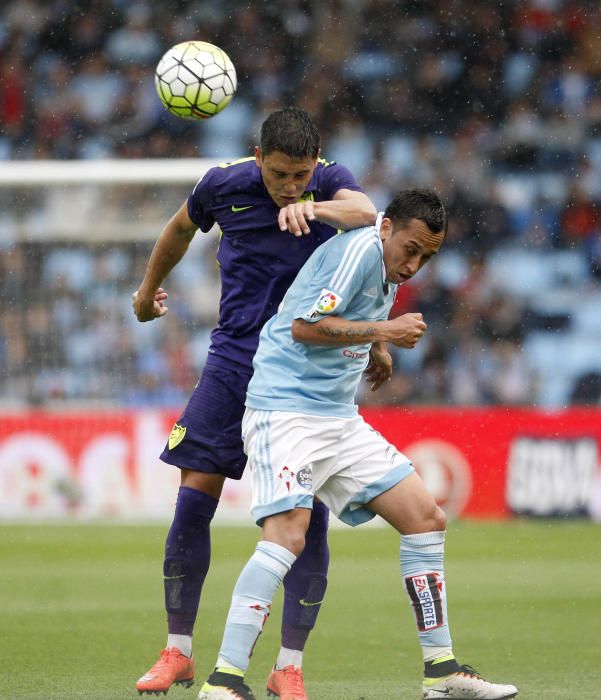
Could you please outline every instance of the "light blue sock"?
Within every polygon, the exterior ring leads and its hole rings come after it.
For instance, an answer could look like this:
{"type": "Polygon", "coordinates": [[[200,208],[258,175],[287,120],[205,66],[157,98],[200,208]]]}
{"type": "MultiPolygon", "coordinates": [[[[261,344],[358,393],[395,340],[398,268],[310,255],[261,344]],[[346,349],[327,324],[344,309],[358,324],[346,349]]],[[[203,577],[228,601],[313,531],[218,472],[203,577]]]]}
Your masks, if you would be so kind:
{"type": "Polygon", "coordinates": [[[445,531],[408,535],[402,535],[400,551],[401,565],[401,575],[415,613],[419,639],[425,658],[428,654],[428,648],[435,647],[451,650],[452,646],[447,616],[446,587],[444,576],[444,549],[445,531]]]}
{"type": "Polygon", "coordinates": [[[217,665],[230,667],[246,671],[253,648],[269,614],[273,597],[296,558],[294,554],[282,546],[266,541],[260,541],[255,551],[238,578],[233,594],[217,665]]]}

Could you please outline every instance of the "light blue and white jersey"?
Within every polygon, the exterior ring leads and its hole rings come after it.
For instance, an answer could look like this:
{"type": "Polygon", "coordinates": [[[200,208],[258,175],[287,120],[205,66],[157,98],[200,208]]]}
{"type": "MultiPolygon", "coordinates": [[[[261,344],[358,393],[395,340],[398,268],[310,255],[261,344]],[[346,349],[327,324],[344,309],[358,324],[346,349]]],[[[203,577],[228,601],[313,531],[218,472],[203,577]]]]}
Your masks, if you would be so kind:
{"type": "Polygon", "coordinates": [[[379,219],[377,225],[359,229],[336,236],[320,246],[303,266],[284,298],[277,314],[266,323],[260,335],[259,346],[253,362],[254,373],[248,388],[246,405],[259,410],[290,411],[323,416],[352,417],[358,412],[354,399],[359,382],[368,362],[371,343],[341,347],[310,345],[293,341],[291,323],[298,318],[315,324],[328,315],[337,315],[351,321],[379,321],[387,319],[394,300],[397,285],[386,284],[382,244],[379,234],[379,219]]]}

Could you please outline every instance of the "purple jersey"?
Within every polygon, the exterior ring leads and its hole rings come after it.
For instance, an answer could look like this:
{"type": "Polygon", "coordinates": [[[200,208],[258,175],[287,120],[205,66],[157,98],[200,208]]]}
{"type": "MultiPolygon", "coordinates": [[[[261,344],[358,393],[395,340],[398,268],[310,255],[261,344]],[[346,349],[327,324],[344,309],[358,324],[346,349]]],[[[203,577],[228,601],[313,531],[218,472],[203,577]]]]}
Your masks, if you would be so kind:
{"type": "MultiPolygon", "coordinates": [[[[278,222],[279,207],[268,194],[254,156],[210,169],[196,186],[188,200],[188,216],[205,232],[217,223],[222,231],[217,255],[221,278],[221,295],[218,326],[213,330],[207,365],[252,367],[252,360],[258,345],[259,334],[265,322],[274,314],[297,273],[316,248],[337,233],[334,228],[318,221],[310,222],[311,233],[297,238],[288,232],[281,232],[278,222]]],[[[301,200],[330,201],[338,190],[344,189],[362,191],[352,175],[344,166],[320,160],[301,200]]]]}

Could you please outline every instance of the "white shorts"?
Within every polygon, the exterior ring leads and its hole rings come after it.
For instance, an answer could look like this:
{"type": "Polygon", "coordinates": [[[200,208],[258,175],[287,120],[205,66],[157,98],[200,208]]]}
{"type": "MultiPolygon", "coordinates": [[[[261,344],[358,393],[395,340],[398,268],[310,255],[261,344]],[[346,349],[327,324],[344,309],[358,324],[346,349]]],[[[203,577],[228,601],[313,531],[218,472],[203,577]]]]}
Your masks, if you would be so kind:
{"type": "Polygon", "coordinates": [[[252,477],[252,515],[259,525],[266,517],[297,508],[312,508],[314,496],[318,496],[338,518],[352,526],[366,522],[375,516],[364,505],[399,482],[414,471],[409,459],[388,442],[359,416],[351,418],[324,417],[291,412],[265,411],[247,408],[242,423],[242,435],[252,477]]]}

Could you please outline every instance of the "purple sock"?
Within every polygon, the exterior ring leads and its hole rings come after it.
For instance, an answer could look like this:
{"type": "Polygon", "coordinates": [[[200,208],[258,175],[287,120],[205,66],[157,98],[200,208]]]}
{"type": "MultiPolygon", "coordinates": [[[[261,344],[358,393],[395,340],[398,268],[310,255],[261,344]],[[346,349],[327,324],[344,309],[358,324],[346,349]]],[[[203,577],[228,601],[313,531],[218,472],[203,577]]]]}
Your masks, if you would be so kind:
{"type": "Polygon", "coordinates": [[[179,490],[174,517],[166,542],[163,571],[164,575],[165,607],[167,612],[168,630],[170,634],[192,635],[198,609],[202,587],[209,567],[211,550],[210,539],[210,524],[218,504],[218,500],[200,491],[182,486],[179,490]]]}
{"type": "Polygon", "coordinates": [[[295,562],[284,579],[284,605],[282,621],[282,647],[302,651],[310,632],[315,625],[327,585],[327,573],[329,561],[329,549],[327,540],[329,511],[323,503],[315,502],[309,527],[307,532],[305,549],[295,562]]]}

